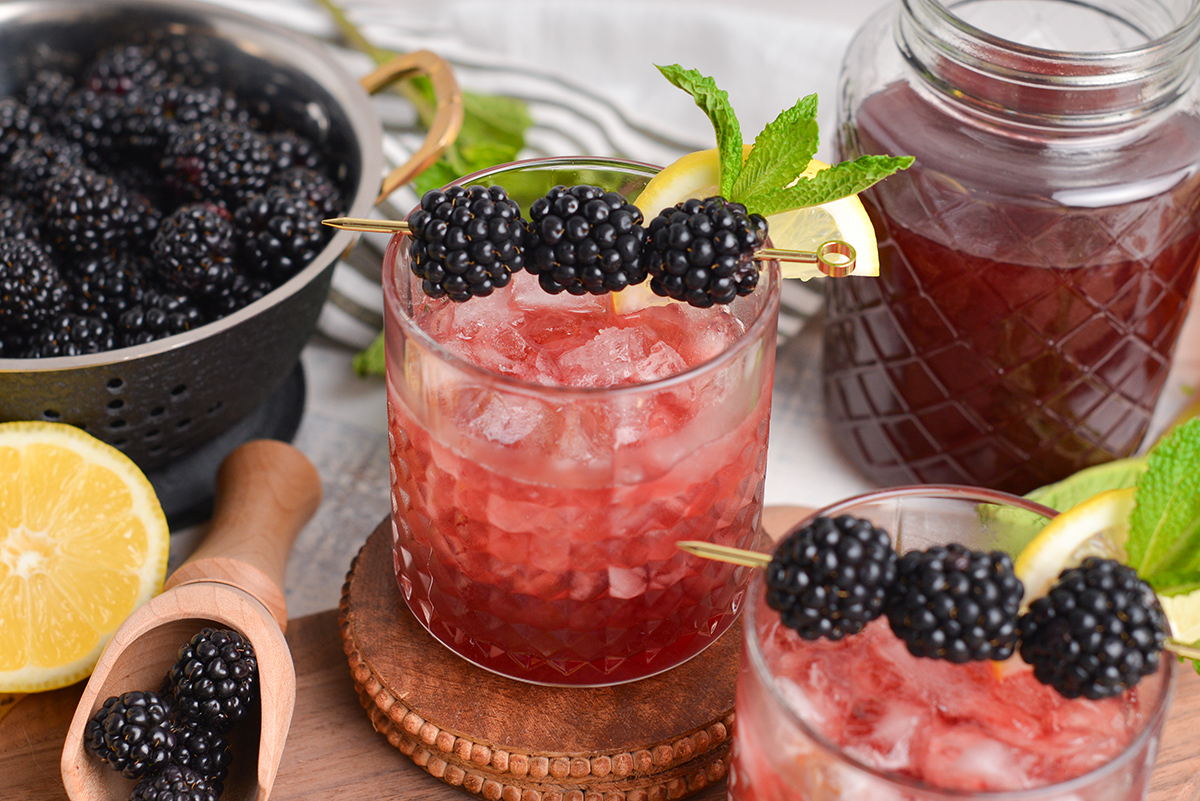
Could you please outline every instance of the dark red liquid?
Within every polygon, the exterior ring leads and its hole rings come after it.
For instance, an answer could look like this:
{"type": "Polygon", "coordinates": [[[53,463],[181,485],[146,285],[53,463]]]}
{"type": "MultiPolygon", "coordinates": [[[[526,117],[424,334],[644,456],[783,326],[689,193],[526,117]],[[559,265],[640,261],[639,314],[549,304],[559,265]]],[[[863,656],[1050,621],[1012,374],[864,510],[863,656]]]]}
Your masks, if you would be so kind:
{"type": "Polygon", "coordinates": [[[888,179],[863,196],[879,236],[880,278],[829,281],[829,319],[824,342],[824,399],[836,438],[864,474],[879,484],[965,483],[1022,493],[1094,464],[1129,455],[1139,447],[1165,380],[1200,258],[1200,120],[1182,114],[1128,135],[1123,143],[1077,141],[1066,148],[1035,139],[1004,139],[922,98],[906,85],[893,85],[866,100],[841,145],[843,159],[863,153],[908,153],[918,159],[911,169],[888,179]]]}

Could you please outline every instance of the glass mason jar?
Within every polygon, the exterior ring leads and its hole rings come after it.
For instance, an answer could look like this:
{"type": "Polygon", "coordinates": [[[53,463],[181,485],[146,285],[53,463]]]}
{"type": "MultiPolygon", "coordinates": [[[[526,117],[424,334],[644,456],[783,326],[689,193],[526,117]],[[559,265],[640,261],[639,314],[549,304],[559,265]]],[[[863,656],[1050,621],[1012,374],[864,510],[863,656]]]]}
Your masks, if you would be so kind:
{"type": "MultiPolygon", "coordinates": [[[[1140,801],[1145,798],[1171,695],[1174,660],[1164,653],[1159,670],[1118,697],[1095,701],[1063,698],[1053,689],[1037,682],[1018,656],[998,666],[986,661],[961,664],[911,656],[883,617],[843,640],[804,642],[766,603],[763,579],[754,579],[743,616],[744,643],[737,685],[735,730],[728,792],[730,801],[1140,801]]],[[[958,541],[972,549],[1017,552],[1054,512],[1021,498],[985,489],[931,485],[890,489],[845,500],[814,514],[866,518],[891,533],[900,552],[958,541]]]]}
{"type": "MultiPolygon", "coordinates": [[[[457,304],[427,299],[410,270],[407,236],[393,238],[384,263],[386,360],[395,569],[403,596],[416,618],[444,645],[480,667],[517,679],[555,685],[596,686],[640,679],[682,663],[716,640],[737,619],[752,571],[685,554],[674,546],[679,539],[702,539],[745,548],[759,544],[780,285],[777,262],[768,262],[755,292],[724,308],[697,309],[685,304],[655,305],[638,312],[614,309],[614,295],[545,294],[525,272],[491,296],[457,304]],[[575,372],[570,380],[548,381],[542,360],[575,372]],[[615,375],[616,367],[633,361],[637,375],[615,375]]],[[[462,179],[466,185],[501,185],[524,209],[556,185],[592,184],[634,198],[658,169],[613,159],[550,159],[506,165],[462,179]]]]}
{"type": "Polygon", "coordinates": [[[826,409],[835,437],[866,476],[881,485],[925,482],[981,485],[1020,493],[1106,460],[1129,455],[1140,446],[1169,367],[1200,257],[1200,0],[900,0],[874,16],[852,41],[842,70],[838,146],[842,159],[869,153],[911,154],[916,164],[861,195],[880,238],[880,278],[827,282],[829,319],[824,335],[823,380],[826,409]]]}

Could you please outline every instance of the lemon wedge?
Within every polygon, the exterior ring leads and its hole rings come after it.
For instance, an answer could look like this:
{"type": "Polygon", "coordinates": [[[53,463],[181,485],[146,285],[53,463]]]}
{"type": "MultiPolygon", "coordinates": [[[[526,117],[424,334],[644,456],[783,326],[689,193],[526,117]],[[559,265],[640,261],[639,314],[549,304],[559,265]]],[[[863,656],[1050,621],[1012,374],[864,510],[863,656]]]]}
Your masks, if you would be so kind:
{"type": "MultiPolygon", "coordinates": [[[[1129,523],[1134,506],[1134,487],[1102,491],[1056,516],[1019,554],[1014,563],[1014,572],[1025,586],[1023,605],[1046,593],[1062,571],[1079,564],[1087,557],[1094,556],[1126,562],[1129,523]]],[[[1184,643],[1200,643],[1200,590],[1191,593],[1159,598],[1175,639],[1184,643]]]]}
{"type": "Polygon", "coordinates": [[[1023,603],[1027,604],[1034,598],[1044,595],[1063,570],[1076,565],[1089,556],[1098,556],[1125,562],[1127,558],[1125,549],[1134,502],[1134,488],[1125,488],[1101,492],[1053,518],[1019,554],[1014,563],[1014,571],[1025,587],[1023,603]]]}
{"type": "Polygon", "coordinates": [[[0,693],[34,692],[69,685],[89,675],[112,633],[135,608],[161,590],[166,573],[170,535],[163,511],[148,480],[132,461],[115,449],[70,425],[38,422],[0,423],[0,693]]]}

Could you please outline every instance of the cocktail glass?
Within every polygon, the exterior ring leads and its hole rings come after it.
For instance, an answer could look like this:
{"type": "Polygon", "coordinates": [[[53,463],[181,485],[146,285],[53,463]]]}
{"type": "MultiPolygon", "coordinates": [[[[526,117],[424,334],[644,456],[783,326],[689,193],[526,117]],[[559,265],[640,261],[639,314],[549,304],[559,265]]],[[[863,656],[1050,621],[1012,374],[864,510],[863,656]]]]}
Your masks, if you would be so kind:
{"type": "MultiPolygon", "coordinates": [[[[1064,699],[1052,688],[1038,683],[1018,656],[1005,663],[978,662],[961,665],[910,656],[883,617],[844,640],[807,642],[781,624],[780,615],[766,605],[761,577],[751,586],[744,616],[744,647],[738,682],[732,765],[728,787],[730,801],[941,801],[987,798],[991,801],[1137,801],[1145,796],[1171,693],[1172,660],[1120,697],[1097,701],[1064,699]]],[[[816,514],[867,518],[891,533],[901,551],[958,541],[973,549],[1017,551],[1053,511],[1003,493],[965,487],[927,486],[890,489],[845,500],[816,514]]]]}
{"type": "MultiPolygon", "coordinates": [[[[778,265],[768,262],[756,291],[724,308],[699,309],[677,303],[613,310],[614,295],[548,295],[525,273],[489,297],[456,304],[426,298],[410,271],[407,236],[395,237],[385,258],[386,345],[395,568],[403,596],[416,618],[445,646],[483,668],[529,682],[590,687],[635,680],[669,669],[697,654],[727,630],[740,611],[751,571],[683,554],[675,541],[696,538],[746,548],[758,544],[779,297],[778,265]]],[[[658,170],[646,165],[611,159],[546,159],[506,165],[471,176],[462,183],[504,186],[523,210],[555,185],[592,184],[633,197],[658,170]]]]}

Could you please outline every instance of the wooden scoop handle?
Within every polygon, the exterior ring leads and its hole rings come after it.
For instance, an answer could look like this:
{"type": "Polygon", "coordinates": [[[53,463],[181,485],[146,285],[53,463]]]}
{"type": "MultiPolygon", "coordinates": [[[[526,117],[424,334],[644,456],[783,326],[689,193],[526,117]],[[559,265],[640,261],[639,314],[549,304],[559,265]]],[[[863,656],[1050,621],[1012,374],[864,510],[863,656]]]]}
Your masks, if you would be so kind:
{"type": "Polygon", "coordinates": [[[213,581],[234,585],[258,599],[270,611],[282,630],[286,629],[287,613],[284,589],[288,557],[295,538],[319,507],[322,491],[320,477],[312,464],[299,450],[285,443],[271,440],[256,440],[238,447],[224,461],[217,475],[214,515],[207,534],[190,558],[169,577],[164,589],[200,581],[213,581]]]}

